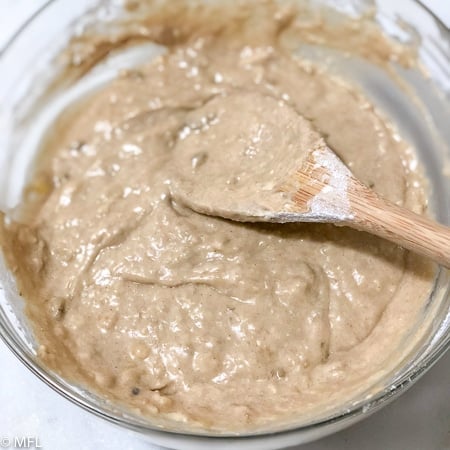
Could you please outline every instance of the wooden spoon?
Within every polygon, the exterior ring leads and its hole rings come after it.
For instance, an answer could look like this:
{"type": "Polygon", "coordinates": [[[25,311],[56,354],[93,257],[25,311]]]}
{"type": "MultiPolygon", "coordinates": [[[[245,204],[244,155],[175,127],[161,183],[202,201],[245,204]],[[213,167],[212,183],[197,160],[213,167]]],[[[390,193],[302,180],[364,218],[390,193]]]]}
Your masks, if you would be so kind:
{"type": "Polygon", "coordinates": [[[351,227],[371,233],[394,242],[408,249],[426,256],[450,268],[450,229],[383,199],[357,179],[329,146],[310,121],[301,116],[291,106],[267,96],[240,92],[215,98],[188,116],[189,122],[203,124],[205,117],[213,118],[200,131],[196,128],[182,134],[175,150],[177,158],[171,183],[172,197],[195,211],[239,221],[294,222],[324,222],[351,227]]]}
{"type": "Polygon", "coordinates": [[[232,207],[229,202],[218,204],[211,204],[202,197],[186,194],[177,188],[173,192],[173,196],[192,209],[203,214],[214,215],[238,221],[251,222],[259,221],[285,223],[290,222],[320,222],[352,227],[358,230],[368,232],[393,242],[407,249],[430,258],[446,267],[450,268],[450,228],[410,211],[382,198],[356,178],[335,153],[325,144],[311,151],[299,169],[290,176],[282,183],[278,183],[277,189],[284,199],[282,203],[270,201],[261,206],[260,198],[257,206],[249,207],[248,199],[244,202],[237,201],[232,207]]]}

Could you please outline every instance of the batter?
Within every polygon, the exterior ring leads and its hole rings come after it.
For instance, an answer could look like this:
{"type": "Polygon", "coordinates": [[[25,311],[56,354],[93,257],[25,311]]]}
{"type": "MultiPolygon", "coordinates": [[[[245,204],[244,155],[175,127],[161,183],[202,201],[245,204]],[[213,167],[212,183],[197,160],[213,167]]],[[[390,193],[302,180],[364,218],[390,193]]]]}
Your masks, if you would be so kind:
{"type": "Polygon", "coordinates": [[[280,29],[289,25],[269,15],[263,41],[253,39],[254,20],[251,14],[232,29],[208,29],[206,18],[203,28],[170,45],[167,53],[139,69],[127,71],[59,119],[46,143],[24,199],[22,223],[3,223],[2,246],[27,303],[28,313],[41,344],[39,356],[50,368],[141,414],[181,422],[198,429],[235,432],[292,421],[318,411],[322,414],[370,385],[389,366],[407,332],[414,326],[431,286],[432,268],[428,263],[387,242],[352,229],[316,224],[243,224],[194,213],[170,194],[181,149],[190,150],[192,167],[201,167],[205,157],[202,148],[212,135],[216,152],[227,152],[227,139],[241,142],[250,157],[262,141],[275,149],[299,150],[325,138],[357,177],[388,199],[420,213],[426,210],[425,184],[413,153],[361,92],[319,68],[297,59],[281,45],[280,29]],[[306,137],[299,113],[310,119],[315,131],[306,137]]]}

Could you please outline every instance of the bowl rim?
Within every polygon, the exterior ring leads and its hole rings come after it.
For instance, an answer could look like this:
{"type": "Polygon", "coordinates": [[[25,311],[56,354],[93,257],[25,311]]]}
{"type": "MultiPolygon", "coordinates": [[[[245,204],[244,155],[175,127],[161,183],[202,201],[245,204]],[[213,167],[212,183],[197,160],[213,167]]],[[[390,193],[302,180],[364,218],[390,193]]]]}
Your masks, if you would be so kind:
{"type": "MultiPolygon", "coordinates": [[[[294,424],[289,428],[272,431],[260,431],[237,433],[209,434],[197,431],[188,432],[160,428],[149,423],[145,425],[141,422],[120,416],[84,398],[72,389],[66,387],[59,377],[50,371],[35,357],[31,357],[28,350],[17,340],[0,313],[0,338],[23,365],[55,392],[84,410],[111,423],[142,434],[179,437],[189,439],[193,438],[210,442],[228,439],[241,442],[265,438],[272,438],[316,431],[323,427],[330,426],[345,420],[351,423],[351,419],[360,416],[368,416],[395,399],[409,388],[429,370],[450,348],[450,332],[446,333],[430,352],[424,357],[420,364],[413,364],[392,384],[388,385],[368,400],[359,401],[355,406],[348,407],[345,411],[333,413],[329,416],[298,427],[294,424]]],[[[9,52],[14,44],[26,31],[29,25],[39,18],[51,5],[61,0],[45,0],[43,4],[27,17],[5,42],[0,50],[0,60],[9,52]]],[[[410,0],[420,6],[425,14],[432,18],[437,28],[448,32],[450,28],[426,5],[420,0],[410,0]]],[[[450,282],[445,289],[444,297],[450,295],[450,282]]],[[[435,287],[442,274],[442,267],[436,277],[435,287]]],[[[450,310],[444,320],[450,323],[450,310]]],[[[430,295],[429,300],[435,296],[435,288],[430,295]]]]}

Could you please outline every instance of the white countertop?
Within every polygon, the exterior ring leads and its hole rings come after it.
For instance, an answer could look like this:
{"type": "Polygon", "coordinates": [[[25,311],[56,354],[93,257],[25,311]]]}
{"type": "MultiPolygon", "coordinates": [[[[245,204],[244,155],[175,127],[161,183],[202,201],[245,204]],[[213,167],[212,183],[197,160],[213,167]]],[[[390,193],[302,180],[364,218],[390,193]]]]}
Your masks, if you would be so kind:
{"type": "MultiPolygon", "coordinates": [[[[48,450],[145,450],[160,448],[141,441],[138,436],[115,427],[80,409],[57,394],[39,380],[14,357],[4,344],[0,341],[0,449],[8,446],[8,439],[24,437],[37,438],[43,449],[48,450]]],[[[415,385],[405,394],[393,403],[359,424],[332,436],[307,445],[301,446],[301,450],[381,450],[450,450],[450,351],[415,385]]],[[[0,46],[28,15],[41,4],[43,0],[0,0],[0,46]]],[[[450,25],[450,0],[426,0],[426,4],[450,25]]]]}

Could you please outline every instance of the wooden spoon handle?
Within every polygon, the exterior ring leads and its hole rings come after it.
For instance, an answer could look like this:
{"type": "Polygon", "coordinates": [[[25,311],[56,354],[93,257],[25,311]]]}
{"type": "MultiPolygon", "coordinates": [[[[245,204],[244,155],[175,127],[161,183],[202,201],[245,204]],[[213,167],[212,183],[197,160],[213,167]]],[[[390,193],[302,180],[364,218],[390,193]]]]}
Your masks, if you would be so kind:
{"type": "Polygon", "coordinates": [[[431,258],[445,267],[450,268],[450,228],[400,207],[379,197],[365,186],[359,186],[355,193],[360,195],[352,196],[351,200],[354,217],[351,226],[361,230],[366,231],[399,244],[405,248],[431,258]]]}

